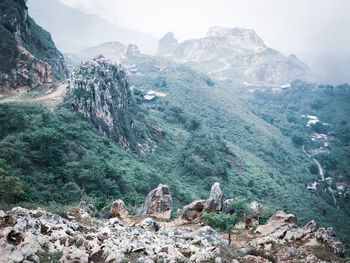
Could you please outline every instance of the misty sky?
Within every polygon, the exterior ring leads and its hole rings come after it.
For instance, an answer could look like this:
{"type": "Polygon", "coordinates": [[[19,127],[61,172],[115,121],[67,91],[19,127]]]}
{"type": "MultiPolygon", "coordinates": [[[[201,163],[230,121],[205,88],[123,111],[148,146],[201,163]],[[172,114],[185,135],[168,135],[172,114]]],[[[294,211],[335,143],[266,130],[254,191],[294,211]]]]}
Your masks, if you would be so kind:
{"type": "Polygon", "coordinates": [[[116,24],[147,33],[159,38],[169,31],[173,31],[179,40],[202,37],[209,27],[216,26],[234,27],[239,26],[254,29],[267,45],[282,52],[286,55],[295,54],[310,66],[315,71],[322,75],[324,79],[336,82],[350,81],[350,56],[350,0],[344,0],[214,0],[99,0],[61,0],[64,4],[77,8],[88,13],[95,13],[116,24]]]}

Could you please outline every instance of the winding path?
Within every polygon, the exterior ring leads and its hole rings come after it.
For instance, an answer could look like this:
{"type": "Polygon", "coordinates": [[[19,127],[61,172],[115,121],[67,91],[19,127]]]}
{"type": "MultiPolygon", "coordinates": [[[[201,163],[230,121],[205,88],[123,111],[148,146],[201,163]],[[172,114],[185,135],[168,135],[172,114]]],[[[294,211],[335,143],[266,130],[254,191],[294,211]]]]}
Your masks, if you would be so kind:
{"type": "Polygon", "coordinates": [[[59,84],[55,91],[46,95],[34,98],[17,96],[19,97],[12,97],[0,99],[0,104],[11,103],[40,103],[45,104],[51,107],[57,105],[62,102],[67,91],[68,84],[59,84]]]}
{"type": "Polygon", "coordinates": [[[314,162],[315,162],[318,167],[320,176],[321,176],[321,180],[324,181],[325,180],[324,176],[324,172],[322,167],[318,161],[314,158],[312,158],[314,162]]]}

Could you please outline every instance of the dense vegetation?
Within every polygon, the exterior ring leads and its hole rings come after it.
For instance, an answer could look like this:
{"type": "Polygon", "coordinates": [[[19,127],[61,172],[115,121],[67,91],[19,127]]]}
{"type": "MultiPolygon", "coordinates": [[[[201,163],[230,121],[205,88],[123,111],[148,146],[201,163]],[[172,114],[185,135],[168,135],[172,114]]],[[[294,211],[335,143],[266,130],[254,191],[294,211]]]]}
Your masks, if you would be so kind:
{"type": "Polygon", "coordinates": [[[29,51],[35,56],[40,59],[47,58],[51,56],[51,52],[56,49],[54,42],[52,41],[50,33],[44,30],[38,25],[35,22],[32,18],[28,17],[28,21],[31,33],[29,34],[23,39],[24,45],[28,51],[29,51]]]}
{"type": "MultiPolygon", "coordinates": [[[[223,138],[233,155],[225,159],[232,165],[227,177],[212,176],[206,177],[198,183],[203,189],[207,189],[204,182],[214,178],[223,183],[224,192],[230,192],[232,196],[242,196],[250,200],[256,200],[267,204],[271,207],[279,207],[297,215],[301,225],[314,218],[322,225],[332,225],[339,231],[349,232],[348,226],[344,226],[344,219],[349,216],[349,207],[347,199],[338,200],[339,209],[335,206],[331,194],[321,191],[317,196],[306,189],[306,183],[320,179],[314,168],[315,163],[302,152],[302,144],[308,151],[312,145],[311,132],[326,128],[317,124],[305,132],[307,119],[302,119],[299,115],[316,115],[325,122],[332,124],[332,119],[338,119],[339,133],[331,144],[332,153],[317,156],[326,172],[326,177],[333,172],[326,168],[338,162],[337,169],[341,167],[340,163],[345,163],[342,169],[342,174],[348,173],[347,164],[349,160],[348,151],[346,147],[348,118],[349,114],[347,102],[349,101],[345,85],[333,89],[333,95],[329,94],[332,88],[325,86],[315,90],[314,85],[306,83],[294,82],[291,88],[279,93],[268,87],[258,87],[256,92],[247,92],[248,87],[240,86],[229,80],[224,81],[212,80],[206,76],[182,65],[177,65],[163,59],[151,57],[130,58],[124,62],[128,65],[136,65],[139,73],[130,77],[131,84],[143,90],[154,90],[163,92],[167,94],[164,104],[175,105],[185,111],[198,116],[202,121],[202,127],[210,133],[218,135],[223,138]],[[313,111],[303,110],[304,104],[313,111]],[[343,145],[336,149],[335,144],[343,145]],[[293,119],[300,124],[294,125],[293,119]],[[331,157],[334,153],[338,157],[331,157]],[[337,162],[333,161],[338,158],[337,162]]],[[[349,238],[347,234],[342,234],[343,239],[349,238]]],[[[155,104],[162,106],[162,100],[155,104]]]]}
{"type": "MultiPolygon", "coordinates": [[[[21,182],[21,189],[18,193],[14,192],[8,200],[19,201],[35,202],[46,205],[50,202],[69,204],[79,201],[84,195],[90,196],[99,208],[106,203],[109,196],[116,197],[136,193],[144,195],[161,180],[151,167],[136,160],[116,146],[112,141],[105,138],[89,123],[85,121],[81,115],[65,107],[60,107],[55,114],[40,106],[20,105],[1,105],[0,116],[0,158],[6,160],[0,163],[3,169],[10,171],[4,177],[14,177],[12,170],[17,171],[16,176],[21,182]]],[[[1,183],[1,187],[7,186],[1,183]]]]}
{"type": "Polygon", "coordinates": [[[334,206],[331,195],[321,192],[317,195],[306,190],[306,183],[319,179],[317,168],[311,158],[307,157],[301,149],[304,144],[306,151],[313,149],[318,142],[312,142],[310,138],[313,132],[324,133],[334,137],[329,154],[318,154],[317,158],[325,169],[326,175],[334,178],[333,185],[340,178],[348,183],[349,151],[349,91],[346,85],[331,88],[327,86],[316,87],[306,83],[294,82],[291,88],[278,93],[266,89],[249,93],[228,81],[220,82],[188,68],[159,58],[139,57],[126,60],[127,65],[136,65],[140,73],[130,77],[131,85],[135,85],[133,100],[137,106],[132,116],[135,129],[142,144],[139,153],[124,152],[100,133],[78,113],[63,104],[53,113],[40,106],[20,105],[0,105],[0,160],[3,192],[6,187],[11,190],[6,198],[7,203],[29,202],[71,204],[83,199],[93,202],[100,209],[116,198],[123,198],[129,208],[138,206],[147,193],[159,183],[168,183],[174,199],[175,209],[198,199],[207,199],[212,182],[219,181],[226,198],[244,197],[249,201],[258,201],[274,209],[280,208],[297,215],[301,225],[314,218],[323,226],[334,225],[343,240],[348,239],[349,226],[343,223],[350,213],[347,199],[338,199],[338,206],[334,206]],[[167,96],[144,105],[141,91],[154,90],[164,92],[167,96]],[[322,122],[327,122],[331,126],[316,124],[309,128],[301,115],[317,115],[322,122]]]}
{"type": "MultiPolygon", "coordinates": [[[[333,87],[330,85],[315,85],[299,81],[295,81],[290,88],[279,93],[255,91],[253,98],[247,98],[249,102],[251,110],[263,118],[273,122],[275,126],[279,128],[284,135],[291,137],[296,147],[300,147],[304,145],[306,150],[318,149],[321,147],[329,150],[314,155],[320,162],[325,171],[325,177],[333,177],[333,183],[343,181],[350,184],[350,160],[349,156],[350,136],[350,106],[348,102],[350,101],[350,86],[346,84],[333,87]],[[314,141],[311,139],[314,133],[327,135],[329,139],[329,147],[324,147],[324,141],[314,141]],[[306,126],[307,120],[306,115],[317,116],[320,121],[309,126],[311,127],[306,126]]],[[[319,174],[314,165],[309,168],[313,174],[319,174]]]]}
{"type": "Polygon", "coordinates": [[[3,73],[11,74],[11,69],[13,69],[14,68],[16,64],[16,60],[18,53],[16,46],[16,41],[12,31],[5,25],[0,24],[0,40],[1,38],[0,47],[0,72],[5,72],[3,73]]]}

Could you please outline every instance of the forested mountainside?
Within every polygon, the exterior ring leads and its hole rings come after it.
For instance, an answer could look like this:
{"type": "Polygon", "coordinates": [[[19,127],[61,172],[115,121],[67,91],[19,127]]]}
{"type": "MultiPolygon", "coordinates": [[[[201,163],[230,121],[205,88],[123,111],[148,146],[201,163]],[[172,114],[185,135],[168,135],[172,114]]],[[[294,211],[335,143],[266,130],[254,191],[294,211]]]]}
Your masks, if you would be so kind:
{"type": "Polygon", "coordinates": [[[0,2],[0,32],[1,36],[0,53],[0,80],[1,88],[0,92],[20,87],[30,86],[34,86],[48,82],[52,82],[53,79],[62,80],[66,78],[68,73],[65,67],[63,55],[57,50],[53,42],[49,33],[36,24],[34,20],[28,16],[28,11],[24,0],[9,1],[5,0],[0,2]]]}
{"type": "MultiPolygon", "coordinates": [[[[350,215],[349,204],[350,181],[349,170],[349,85],[318,85],[281,76],[281,85],[265,80],[246,84],[245,79],[233,75],[229,79],[201,70],[194,64],[171,57],[143,55],[136,46],[113,43],[103,44],[76,54],[68,54],[71,73],[66,85],[62,84],[56,89],[41,92],[40,83],[55,82],[55,65],[51,66],[45,55],[38,59],[43,42],[33,40],[31,50],[24,51],[31,60],[21,60],[22,65],[45,65],[46,78],[30,85],[26,82],[28,93],[22,97],[0,98],[0,208],[6,210],[19,205],[33,210],[40,206],[63,215],[67,219],[60,219],[52,214],[15,208],[7,213],[0,211],[3,247],[7,254],[19,248],[25,239],[17,231],[20,227],[25,233],[34,223],[22,228],[21,224],[16,227],[15,220],[29,222],[34,214],[46,221],[42,224],[63,224],[63,229],[72,228],[79,237],[84,228],[70,223],[73,219],[66,210],[83,202],[69,213],[78,221],[90,214],[98,218],[96,224],[114,228],[119,222],[109,223],[100,218],[113,216],[113,207],[127,209],[132,216],[143,214],[155,217],[167,207],[165,221],[178,217],[196,224],[195,218],[220,230],[230,230],[244,217],[248,230],[235,241],[261,248],[270,247],[278,254],[278,245],[305,238],[298,245],[305,255],[299,254],[305,262],[309,250],[303,247],[307,242],[318,248],[316,257],[308,262],[319,262],[324,259],[343,262],[344,246],[335,239],[333,229],[321,227],[333,226],[340,240],[348,247],[350,227],[346,222],[350,215]],[[45,101],[57,92],[59,97],[45,105],[45,101]],[[266,229],[256,232],[259,223],[267,223],[266,229]],[[315,219],[322,229],[317,233],[316,223],[306,224],[315,219]],[[261,243],[249,243],[258,236],[261,243]],[[244,210],[245,203],[250,203],[250,209],[244,210]],[[297,224],[306,226],[302,229],[296,229],[297,224]],[[219,184],[226,195],[224,201],[219,184]],[[52,216],[56,223],[50,222],[52,216]]],[[[228,44],[227,51],[240,49],[258,52],[267,48],[252,30],[238,35],[234,28],[234,46],[228,44]]],[[[17,30],[11,31],[2,23],[7,33],[11,32],[12,40],[4,49],[10,52],[15,47],[26,50],[26,45],[21,36],[31,33],[24,23],[15,23],[17,30]]],[[[14,17],[26,20],[26,2],[15,1],[7,6],[14,8],[12,14],[24,14],[14,17]]],[[[232,38],[220,29],[212,29],[209,38],[232,38]]],[[[69,238],[49,252],[63,251],[63,243],[71,247],[69,238]]],[[[6,89],[18,86],[9,81],[1,86],[6,89]]],[[[51,235],[50,231],[44,227],[42,235],[51,235]]],[[[106,259],[109,255],[98,254],[98,258],[106,259]]],[[[213,45],[213,57],[218,47],[213,45]]],[[[133,223],[138,223],[139,218],[135,216],[133,223]]],[[[199,60],[202,66],[208,62],[199,60]]]]}

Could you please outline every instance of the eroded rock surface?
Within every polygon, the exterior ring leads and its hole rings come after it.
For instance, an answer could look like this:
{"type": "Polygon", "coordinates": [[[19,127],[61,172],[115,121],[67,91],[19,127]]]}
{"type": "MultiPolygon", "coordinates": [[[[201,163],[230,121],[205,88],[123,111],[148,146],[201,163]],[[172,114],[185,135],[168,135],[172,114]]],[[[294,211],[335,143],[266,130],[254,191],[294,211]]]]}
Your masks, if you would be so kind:
{"type": "Polygon", "coordinates": [[[173,207],[173,203],[169,188],[167,185],[159,184],[157,188],[152,190],[147,196],[144,204],[140,209],[139,214],[152,216],[153,217],[163,219],[170,219],[173,207]]]}
{"type": "Polygon", "coordinates": [[[105,220],[93,220],[90,225],[81,224],[74,220],[70,221],[59,216],[43,210],[29,210],[17,207],[6,213],[0,213],[0,262],[43,262],[42,254],[52,257],[58,255],[59,262],[94,262],[98,259],[102,262],[127,262],[136,257],[139,262],[202,262],[216,257],[220,251],[219,245],[227,242],[215,231],[207,226],[196,230],[186,227],[168,227],[152,219],[147,218],[138,224],[133,223],[126,227],[116,218],[105,220]]]}
{"type": "Polygon", "coordinates": [[[117,217],[121,219],[125,219],[129,217],[129,212],[128,212],[124,203],[123,200],[119,199],[115,201],[111,204],[110,213],[111,217],[117,217]]]}
{"type": "Polygon", "coordinates": [[[84,114],[105,136],[114,140],[120,146],[125,149],[134,148],[136,143],[132,119],[132,103],[130,91],[125,73],[121,67],[102,57],[100,57],[86,62],[74,70],[71,76],[71,82],[65,99],[76,109],[84,114]]]}
{"type": "Polygon", "coordinates": [[[189,221],[194,221],[192,222],[198,221],[200,220],[203,212],[204,207],[206,200],[197,200],[199,201],[195,201],[188,205],[183,208],[182,219],[189,221]]]}
{"type": "Polygon", "coordinates": [[[0,3],[0,27],[1,43],[0,54],[1,58],[0,65],[0,93],[5,93],[14,89],[25,87],[30,87],[52,82],[53,79],[62,80],[67,76],[67,70],[65,66],[63,55],[57,50],[51,38],[50,34],[40,27],[29,16],[25,1],[21,0],[16,1],[8,0],[2,0],[0,3]]]}
{"type": "Polygon", "coordinates": [[[222,192],[220,188],[220,184],[217,182],[215,182],[212,186],[209,198],[205,203],[204,205],[203,212],[211,213],[214,212],[219,212],[222,210],[223,204],[223,196],[222,192]]]}

